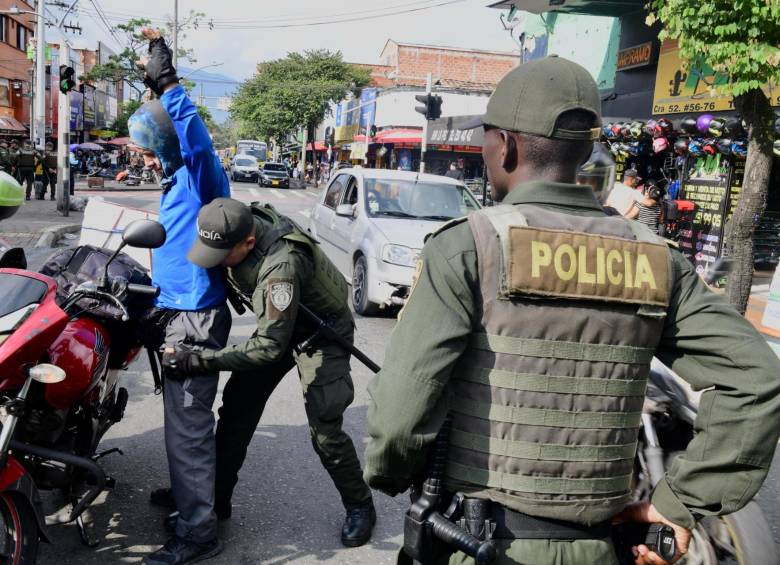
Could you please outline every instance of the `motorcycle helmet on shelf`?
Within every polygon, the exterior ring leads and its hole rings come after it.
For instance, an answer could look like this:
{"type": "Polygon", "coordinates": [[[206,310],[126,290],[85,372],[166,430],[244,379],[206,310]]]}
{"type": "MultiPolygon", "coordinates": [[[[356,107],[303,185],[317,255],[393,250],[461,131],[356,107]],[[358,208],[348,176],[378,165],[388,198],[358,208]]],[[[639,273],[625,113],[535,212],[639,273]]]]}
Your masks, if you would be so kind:
{"type": "Polygon", "coordinates": [[[715,139],[711,138],[708,138],[704,140],[702,147],[703,151],[708,155],[715,155],[717,152],[717,144],[715,139]]]}
{"type": "Polygon", "coordinates": [[[679,155],[685,155],[688,151],[688,146],[689,144],[687,139],[681,138],[675,142],[674,147],[675,152],[679,155]]]}
{"type": "Polygon", "coordinates": [[[712,114],[702,114],[697,118],[696,123],[696,127],[699,132],[703,134],[708,133],[710,124],[714,117],[712,114]]]}
{"type": "Polygon", "coordinates": [[[780,139],[774,141],[773,146],[773,152],[776,156],[780,156],[780,139]]]}
{"type": "Polygon", "coordinates": [[[716,146],[718,151],[719,152],[724,155],[732,155],[732,140],[729,138],[721,138],[717,140],[716,146]]]}
{"type": "Polygon", "coordinates": [[[611,123],[607,123],[602,126],[602,137],[606,139],[610,139],[613,137],[612,128],[613,124],[611,123]]]}
{"type": "Polygon", "coordinates": [[[780,117],[778,117],[775,122],[774,125],[774,131],[776,135],[780,135],[780,117]]]}
{"type": "Polygon", "coordinates": [[[688,152],[694,157],[699,157],[704,155],[703,146],[701,140],[695,139],[688,142],[688,152]]]}
{"type": "Polygon", "coordinates": [[[645,128],[645,124],[640,121],[635,121],[631,123],[629,130],[631,138],[635,140],[639,139],[643,136],[645,128]]]}
{"type": "Polygon", "coordinates": [[[612,124],[612,137],[613,139],[617,139],[621,137],[621,134],[622,128],[624,124],[621,122],[616,122],[612,124]]]}
{"type": "Polygon", "coordinates": [[[697,122],[695,118],[688,116],[682,119],[680,126],[682,131],[689,134],[693,134],[697,133],[697,122]]]}
{"type": "Polygon", "coordinates": [[[733,155],[740,157],[747,157],[747,146],[745,142],[741,140],[737,140],[732,143],[731,150],[733,155]]]}
{"type": "Polygon", "coordinates": [[[660,131],[657,121],[653,119],[651,119],[646,122],[644,130],[647,135],[651,137],[655,137],[660,131]]]}
{"type": "Polygon", "coordinates": [[[727,119],[725,127],[725,132],[733,138],[742,136],[746,133],[744,124],[741,118],[734,117],[727,119]]]}
{"type": "Polygon", "coordinates": [[[653,141],[653,150],[655,154],[661,153],[669,149],[669,140],[665,137],[656,137],[653,141]]]}
{"type": "Polygon", "coordinates": [[[715,118],[711,120],[708,129],[708,133],[716,137],[721,137],[725,130],[725,121],[721,118],[715,118]]]}
{"type": "Polygon", "coordinates": [[[620,133],[620,137],[625,140],[627,140],[631,139],[631,125],[629,124],[625,124],[625,123],[621,125],[620,133]]]}
{"type": "Polygon", "coordinates": [[[668,118],[662,118],[657,121],[657,125],[660,130],[660,135],[667,136],[671,135],[673,133],[674,129],[673,123],[668,118]]]}

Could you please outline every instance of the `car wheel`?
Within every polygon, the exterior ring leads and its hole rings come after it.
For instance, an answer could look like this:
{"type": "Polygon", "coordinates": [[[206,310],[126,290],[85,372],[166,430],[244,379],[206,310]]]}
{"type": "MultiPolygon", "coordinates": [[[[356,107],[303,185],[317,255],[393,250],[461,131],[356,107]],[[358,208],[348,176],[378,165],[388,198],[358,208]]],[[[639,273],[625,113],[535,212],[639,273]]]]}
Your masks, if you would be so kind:
{"type": "Polygon", "coordinates": [[[361,255],[356,260],[353,267],[352,286],[352,302],[355,313],[365,316],[375,315],[378,311],[378,306],[368,300],[368,290],[369,286],[367,261],[365,257],[361,255]]]}

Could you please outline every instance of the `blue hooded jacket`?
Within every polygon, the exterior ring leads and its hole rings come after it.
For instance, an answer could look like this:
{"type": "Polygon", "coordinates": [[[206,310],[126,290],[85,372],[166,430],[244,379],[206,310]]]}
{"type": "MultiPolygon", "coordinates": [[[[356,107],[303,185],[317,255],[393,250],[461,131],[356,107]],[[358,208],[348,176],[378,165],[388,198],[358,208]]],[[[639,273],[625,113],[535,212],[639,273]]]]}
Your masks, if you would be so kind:
{"type": "Polygon", "coordinates": [[[159,220],[166,229],[168,239],[162,247],[153,251],[153,283],[161,288],[156,303],[159,307],[187,311],[195,311],[223,304],[226,296],[221,268],[205,269],[188,262],[186,256],[197,235],[197,216],[201,207],[217,197],[230,197],[230,183],[214,151],[208,131],[182,86],[178,86],[163,94],[160,101],[171,120],[179,143],[173,143],[168,121],[155,119],[154,111],[139,112],[130,119],[129,130],[134,142],[143,147],[155,151],[161,162],[166,178],[164,182],[166,189],[161,197],[159,220]]]}

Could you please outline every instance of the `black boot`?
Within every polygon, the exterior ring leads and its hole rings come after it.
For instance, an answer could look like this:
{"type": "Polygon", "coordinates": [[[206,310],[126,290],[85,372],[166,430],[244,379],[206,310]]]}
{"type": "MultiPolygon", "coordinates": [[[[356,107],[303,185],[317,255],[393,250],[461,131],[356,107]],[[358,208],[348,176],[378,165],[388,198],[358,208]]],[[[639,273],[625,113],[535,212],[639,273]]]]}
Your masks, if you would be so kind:
{"type": "Polygon", "coordinates": [[[356,547],[361,546],[368,542],[371,536],[373,527],[376,522],[376,514],[372,499],[367,502],[359,505],[346,507],[346,518],[342,530],[341,538],[342,544],[348,547],[356,547]]]}
{"type": "Polygon", "coordinates": [[[150,565],[181,565],[199,562],[208,559],[217,555],[222,551],[223,547],[222,543],[216,538],[210,542],[202,543],[198,543],[174,536],[160,549],[145,557],[143,563],[150,565]]]}

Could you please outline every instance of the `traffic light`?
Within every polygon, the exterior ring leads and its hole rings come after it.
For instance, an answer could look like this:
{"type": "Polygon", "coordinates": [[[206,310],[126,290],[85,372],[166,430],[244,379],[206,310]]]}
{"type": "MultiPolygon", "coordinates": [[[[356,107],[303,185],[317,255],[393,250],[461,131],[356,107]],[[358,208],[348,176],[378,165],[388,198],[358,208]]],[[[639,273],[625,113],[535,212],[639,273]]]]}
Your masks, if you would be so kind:
{"type": "Polygon", "coordinates": [[[74,79],[75,71],[71,66],[61,65],[59,75],[59,85],[60,91],[64,94],[66,94],[75,88],[75,84],[76,84],[74,79]]]}
{"type": "Polygon", "coordinates": [[[415,99],[423,104],[422,106],[416,106],[415,111],[424,115],[427,120],[433,120],[438,119],[441,115],[442,98],[440,96],[431,94],[424,94],[422,95],[415,95],[415,99]]]}

